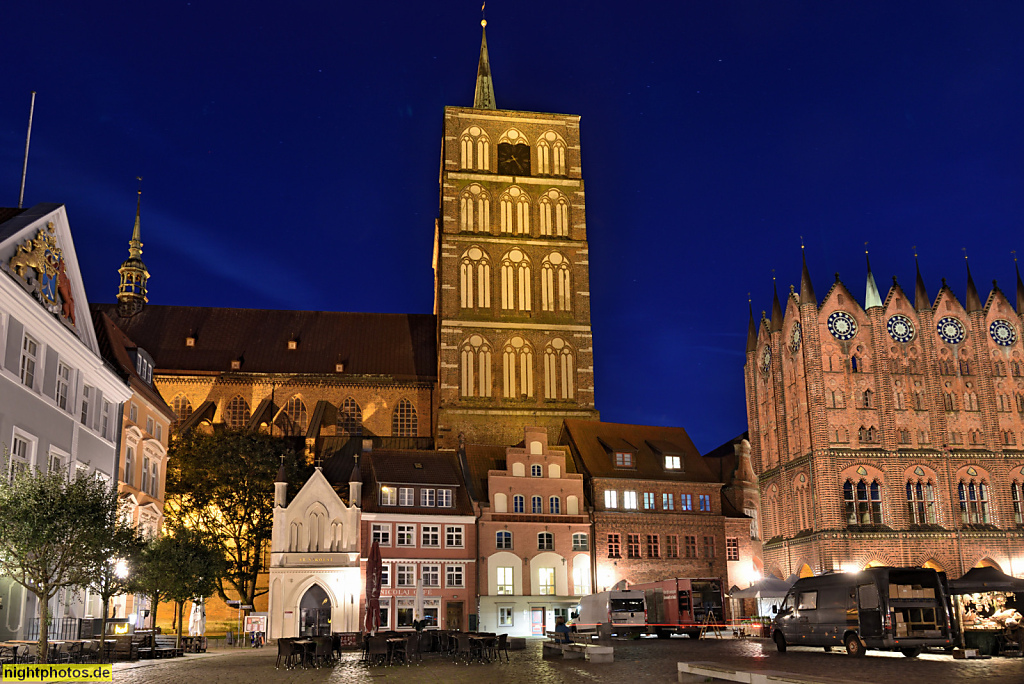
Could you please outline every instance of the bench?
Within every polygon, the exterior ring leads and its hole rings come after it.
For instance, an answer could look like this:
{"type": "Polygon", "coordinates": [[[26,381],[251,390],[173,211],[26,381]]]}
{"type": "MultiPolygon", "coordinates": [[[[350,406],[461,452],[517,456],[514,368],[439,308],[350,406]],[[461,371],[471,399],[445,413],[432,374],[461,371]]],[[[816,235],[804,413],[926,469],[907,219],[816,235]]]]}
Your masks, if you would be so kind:
{"type": "Polygon", "coordinates": [[[183,649],[176,645],[176,637],[173,635],[156,635],[154,653],[156,658],[183,656],[183,649]]]}
{"type": "Polygon", "coordinates": [[[837,680],[833,678],[826,680],[818,678],[796,674],[776,671],[757,671],[753,672],[733,669],[715,662],[678,662],[677,667],[677,680],[682,684],[712,681],[723,681],[740,682],[744,684],[843,684],[843,680],[837,680]]]}
{"type": "Polygon", "coordinates": [[[568,635],[572,641],[566,642],[560,640],[566,634],[554,632],[545,632],[550,639],[543,643],[543,657],[555,657],[560,656],[564,659],[584,659],[591,662],[599,663],[614,662],[614,649],[610,646],[591,644],[589,636],[573,634],[568,635]]]}

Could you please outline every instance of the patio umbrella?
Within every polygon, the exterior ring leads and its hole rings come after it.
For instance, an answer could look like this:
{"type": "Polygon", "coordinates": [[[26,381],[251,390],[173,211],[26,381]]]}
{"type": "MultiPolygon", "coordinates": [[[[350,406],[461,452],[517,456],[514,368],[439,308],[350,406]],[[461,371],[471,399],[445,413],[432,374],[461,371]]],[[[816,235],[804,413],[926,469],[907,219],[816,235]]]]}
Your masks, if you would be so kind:
{"type": "Polygon", "coordinates": [[[206,619],[204,597],[193,598],[192,603],[189,625],[189,636],[201,636],[205,633],[206,619]]]}
{"type": "Polygon", "coordinates": [[[372,544],[367,564],[366,575],[366,612],[364,624],[364,631],[371,634],[375,633],[380,625],[380,606],[379,602],[383,567],[381,554],[378,541],[374,540],[372,544]]]}
{"type": "Polygon", "coordinates": [[[1024,592],[1024,580],[1018,579],[1004,573],[993,567],[977,567],[971,569],[958,579],[949,581],[950,594],[955,595],[994,592],[1024,592]]]}

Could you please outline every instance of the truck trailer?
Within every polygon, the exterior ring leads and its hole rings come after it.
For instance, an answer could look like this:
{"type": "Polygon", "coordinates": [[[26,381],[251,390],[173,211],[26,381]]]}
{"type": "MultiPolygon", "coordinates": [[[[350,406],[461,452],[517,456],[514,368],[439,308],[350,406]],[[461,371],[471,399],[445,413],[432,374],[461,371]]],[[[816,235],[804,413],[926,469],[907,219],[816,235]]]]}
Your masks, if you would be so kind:
{"type": "Polygon", "coordinates": [[[674,578],[648,583],[633,585],[630,589],[644,592],[647,608],[647,633],[655,634],[660,638],[668,638],[673,634],[684,634],[692,638],[697,638],[703,625],[709,623],[724,627],[724,599],[721,580],[714,578],[674,578]]]}
{"type": "Polygon", "coordinates": [[[581,597],[580,602],[572,612],[569,627],[578,633],[595,633],[605,638],[614,635],[638,635],[646,631],[647,615],[645,592],[636,590],[611,590],[581,597]]]}

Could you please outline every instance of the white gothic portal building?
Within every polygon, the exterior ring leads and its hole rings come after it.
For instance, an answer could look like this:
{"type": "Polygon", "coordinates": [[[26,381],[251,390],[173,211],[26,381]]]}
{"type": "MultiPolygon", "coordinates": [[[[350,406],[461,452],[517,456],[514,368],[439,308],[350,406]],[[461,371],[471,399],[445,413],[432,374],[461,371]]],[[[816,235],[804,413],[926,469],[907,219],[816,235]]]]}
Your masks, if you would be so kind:
{"type": "MultiPolygon", "coordinates": [[[[331,634],[337,632],[354,632],[360,629],[360,596],[362,589],[360,569],[360,508],[344,502],[318,467],[291,502],[287,502],[287,486],[284,472],[279,473],[275,487],[275,503],[271,549],[269,609],[269,637],[274,638],[331,634]]],[[[354,465],[350,477],[351,501],[360,501],[361,481],[358,465],[354,465]]]]}

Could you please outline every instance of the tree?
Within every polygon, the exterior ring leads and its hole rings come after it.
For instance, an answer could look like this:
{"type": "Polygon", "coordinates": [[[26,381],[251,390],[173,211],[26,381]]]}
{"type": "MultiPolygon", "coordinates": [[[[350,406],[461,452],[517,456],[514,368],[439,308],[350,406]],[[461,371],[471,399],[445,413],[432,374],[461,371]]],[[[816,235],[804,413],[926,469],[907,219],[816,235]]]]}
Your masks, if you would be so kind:
{"type": "Polygon", "coordinates": [[[244,604],[252,605],[255,597],[267,592],[256,590],[257,576],[264,570],[263,561],[272,536],[274,483],[283,458],[292,484],[298,484],[294,440],[249,431],[221,430],[211,433],[194,430],[175,438],[169,448],[165,516],[171,525],[198,530],[216,542],[227,562],[225,572],[217,578],[217,593],[223,600],[229,600],[226,589],[233,588],[244,604]]]}
{"type": "MultiPolygon", "coordinates": [[[[131,590],[131,572],[138,563],[138,557],[143,547],[143,540],[122,508],[122,515],[116,520],[115,527],[110,531],[105,543],[107,560],[98,569],[87,586],[90,591],[100,597],[102,602],[101,638],[105,638],[110,600],[115,596],[127,593],[131,590]]],[[[101,648],[101,660],[103,655],[101,648]]]]}
{"type": "Polygon", "coordinates": [[[110,531],[117,527],[120,511],[116,489],[97,475],[72,477],[68,471],[52,471],[44,474],[32,469],[9,472],[9,455],[5,449],[3,474],[0,478],[0,575],[9,576],[37,597],[39,622],[38,661],[45,664],[48,652],[48,603],[57,593],[68,588],[88,586],[108,561],[110,531]]]}

